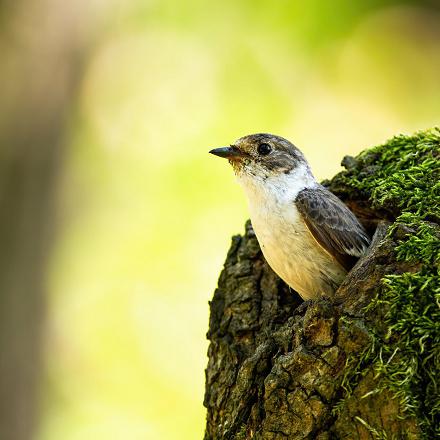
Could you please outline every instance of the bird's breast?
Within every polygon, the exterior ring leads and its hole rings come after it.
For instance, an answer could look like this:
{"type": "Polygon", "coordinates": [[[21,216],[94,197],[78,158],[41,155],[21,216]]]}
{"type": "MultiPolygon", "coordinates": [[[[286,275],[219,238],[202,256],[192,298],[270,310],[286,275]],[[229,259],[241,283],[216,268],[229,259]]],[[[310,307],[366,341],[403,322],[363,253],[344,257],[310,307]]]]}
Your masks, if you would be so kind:
{"type": "Polygon", "coordinates": [[[264,256],[271,267],[283,280],[293,288],[305,299],[312,299],[322,295],[331,295],[336,285],[342,281],[346,273],[344,269],[318,244],[309,231],[293,201],[289,204],[281,204],[270,201],[269,202],[257,205],[250,205],[252,224],[264,256]]]}
{"type": "Polygon", "coordinates": [[[251,218],[253,226],[263,252],[270,254],[272,258],[278,259],[291,254],[292,251],[301,252],[308,233],[306,226],[293,202],[290,206],[257,206],[251,207],[251,218]]]}

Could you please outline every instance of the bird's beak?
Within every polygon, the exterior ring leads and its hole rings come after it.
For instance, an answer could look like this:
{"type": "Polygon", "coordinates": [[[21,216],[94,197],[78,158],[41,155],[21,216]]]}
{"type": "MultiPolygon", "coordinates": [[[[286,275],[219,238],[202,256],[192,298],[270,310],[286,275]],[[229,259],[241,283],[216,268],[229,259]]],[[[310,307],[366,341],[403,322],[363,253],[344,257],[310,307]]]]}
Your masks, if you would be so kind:
{"type": "Polygon", "coordinates": [[[220,157],[230,159],[239,157],[243,156],[243,154],[239,148],[232,146],[228,146],[226,147],[222,147],[213,149],[208,152],[210,153],[220,157]]]}

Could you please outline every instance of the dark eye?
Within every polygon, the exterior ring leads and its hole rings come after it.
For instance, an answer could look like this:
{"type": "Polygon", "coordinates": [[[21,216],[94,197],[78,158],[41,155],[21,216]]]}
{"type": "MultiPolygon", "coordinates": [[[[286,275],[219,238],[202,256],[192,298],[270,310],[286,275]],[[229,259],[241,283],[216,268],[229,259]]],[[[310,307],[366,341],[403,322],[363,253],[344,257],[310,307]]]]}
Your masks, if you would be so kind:
{"type": "Polygon", "coordinates": [[[263,155],[268,155],[272,150],[271,146],[267,143],[262,143],[258,146],[257,150],[259,154],[265,156],[263,155]]]}

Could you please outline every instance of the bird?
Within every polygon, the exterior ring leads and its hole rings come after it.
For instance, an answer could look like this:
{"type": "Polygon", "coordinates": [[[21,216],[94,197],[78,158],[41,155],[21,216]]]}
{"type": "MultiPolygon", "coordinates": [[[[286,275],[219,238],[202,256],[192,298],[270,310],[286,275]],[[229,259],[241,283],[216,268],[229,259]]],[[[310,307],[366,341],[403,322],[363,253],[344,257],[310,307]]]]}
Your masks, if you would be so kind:
{"type": "Polygon", "coordinates": [[[265,259],[274,272],[305,300],[316,300],[322,298],[331,298],[355,263],[365,252],[369,246],[371,240],[365,229],[349,208],[336,196],[317,181],[305,156],[298,148],[285,138],[267,133],[258,133],[242,137],[229,146],[212,149],[209,153],[227,159],[232,166],[238,182],[243,188],[248,201],[251,223],[265,259]]]}

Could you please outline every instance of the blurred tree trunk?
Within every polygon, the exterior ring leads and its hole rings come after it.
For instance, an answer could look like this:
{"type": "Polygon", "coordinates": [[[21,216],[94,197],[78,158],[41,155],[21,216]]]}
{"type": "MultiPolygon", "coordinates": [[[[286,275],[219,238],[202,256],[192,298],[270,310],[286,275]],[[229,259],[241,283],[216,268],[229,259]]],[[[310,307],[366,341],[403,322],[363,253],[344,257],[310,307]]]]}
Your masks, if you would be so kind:
{"type": "Polygon", "coordinates": [[[38,382],[41,372],[42,337],[46,306],[46,272],[54,224],[54,196],[65,143],[64,139],[67,117],[78,82],[78,63],[79,35],[76,18],[67,2],[43,1],[5,1],[0,4],[0,77],[1,96],[0,107],[0,317],[0,439],[11,440],[31,439],[37,416],[38,382]]]}
{"type": "MultiPolygon", "coordinates": [[[[247,222],[245,235],[234,237],[210,307],[208,363],[206,371],[206,387],[204,404],[207,408],[205,439],[278,439],[409,439],[432,438],[423,436],[414,416],[402,417],[401,405],[388,388],[381,386],[381,378],[370,363],[362,361],[370,349],[380,350],[380,341],[374,349],[374,334],[370,329],[384,327],[381,310],[368,311],[366,307],[374,297],[384,275],[417,271],[422,266],[418,263],[410,263],[396,257],[396,237],[405,236],[409,230],[399,231],[397,227],[391,235],[387,233],[392,216],[373,208],[363,192],[347,188],[334,179],[328,186],[349,205],[372,234],[376,231],[373,242],[366,256],[358,262],[339,289],[334,299],[301,304],[301,299],[276,276],[264,260],[250,223],[247,222]],[[351,378],[353,366],[359,370],[351,378]]],[[[349,168],[356,159],[346,158],[345,165],[349,168]]],[[[438,225],[431,225],[437,232],[440,238],[438,225]]],[[[372,172],[370,167],[359,174],[372,172]]]]}

